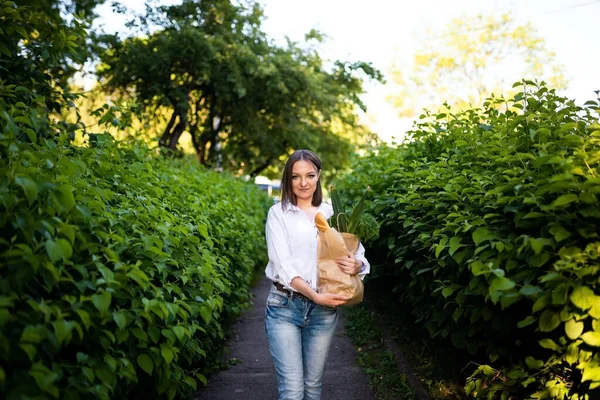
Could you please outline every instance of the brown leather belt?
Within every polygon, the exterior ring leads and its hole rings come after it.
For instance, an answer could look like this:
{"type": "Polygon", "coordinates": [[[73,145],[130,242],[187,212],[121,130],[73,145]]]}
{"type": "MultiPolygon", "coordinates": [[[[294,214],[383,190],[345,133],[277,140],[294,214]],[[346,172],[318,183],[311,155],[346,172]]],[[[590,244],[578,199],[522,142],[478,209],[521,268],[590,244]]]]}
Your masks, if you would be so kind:
{"type": "Polygon", "coordinates": [[[310,301],[310,299],[301,293],[299,292],[289,290],[284,287],[281,283],[273,281],[273,284],[276,289],[281,292],[286,294],[286,295],[299,298],[310,301]]]}

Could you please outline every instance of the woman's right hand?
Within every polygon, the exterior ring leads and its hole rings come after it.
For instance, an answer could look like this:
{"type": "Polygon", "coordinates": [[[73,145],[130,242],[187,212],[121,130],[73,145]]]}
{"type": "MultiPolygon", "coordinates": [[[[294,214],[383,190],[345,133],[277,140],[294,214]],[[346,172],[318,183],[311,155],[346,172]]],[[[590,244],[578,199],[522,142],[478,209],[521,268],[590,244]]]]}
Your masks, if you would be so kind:
{"type": "Polygon", "coordinates": [[[348,298],[341,295],[328,293],[322,294],[318,292],[313,301],[318,304],[323,306],[332,307],[337,307],[346,304],[349,300],[348,298]]]}

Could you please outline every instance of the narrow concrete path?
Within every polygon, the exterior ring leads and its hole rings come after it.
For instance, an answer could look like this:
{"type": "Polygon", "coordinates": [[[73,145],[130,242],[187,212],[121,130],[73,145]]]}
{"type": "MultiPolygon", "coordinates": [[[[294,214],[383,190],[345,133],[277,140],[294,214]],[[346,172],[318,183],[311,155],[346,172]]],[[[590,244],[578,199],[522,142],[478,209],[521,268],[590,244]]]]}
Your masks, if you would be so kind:
{"type": "MultiPolygon", "coordinates": [[[[267,342],[264,324],[264,309],[271,282],[264,277],[253,290],[254,304],[252,309],[247,311],[234,326],[229,344],[230,352],[229,358],[236,358],[239,362],[209,379],[208,386],[197,393],[191,400],[277,400],[277,382],[273,365],[267,342]]],[[[357,353],[345,331],[343,315],[339,323],[326,365],[324,374],[322,400],[373,400],[374,398],[365,378],[356,362],[357,353]]]]}

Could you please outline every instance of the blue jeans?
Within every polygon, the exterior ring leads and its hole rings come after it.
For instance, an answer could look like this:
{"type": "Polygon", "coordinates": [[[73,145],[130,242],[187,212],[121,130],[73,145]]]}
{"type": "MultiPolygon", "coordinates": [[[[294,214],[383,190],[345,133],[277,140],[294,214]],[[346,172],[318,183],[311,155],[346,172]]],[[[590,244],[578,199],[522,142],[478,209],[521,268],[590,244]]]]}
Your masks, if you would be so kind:
{"type": "Polygon", "coordinates": [[[275,287],[271,287],[267,300],[265,315],[265,321],[267,336],[277,375],[279,396],[279,400],[319,400],[321,395],[323,371],[330,346],[338,320],[338,309],[318,305],[310,300],[301,298],[278,291],[275,287]]]}

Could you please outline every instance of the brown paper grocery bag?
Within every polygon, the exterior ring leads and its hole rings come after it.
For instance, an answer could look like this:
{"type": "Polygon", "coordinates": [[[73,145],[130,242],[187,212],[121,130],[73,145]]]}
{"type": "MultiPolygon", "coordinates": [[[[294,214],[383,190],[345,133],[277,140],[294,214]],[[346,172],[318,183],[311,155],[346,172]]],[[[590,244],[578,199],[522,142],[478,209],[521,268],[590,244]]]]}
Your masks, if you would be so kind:
{"type": "Polygon", "coordinates": [[[346,257],[348,253],[353,254],[357,251],[359,244],[359,238],[352,234],[348,233],[339,233],[335,228],[326,227],[317,225],[319,228],[318,241],[318,289],[320,293],[328,293],[339,294],[350,299],[345,305],[354,305],[359,303],[363,300],[364,288],[362,281],[358,275],[349,275],[343,272],[336,263],[335,259],[341,257],[346,257]]]}

